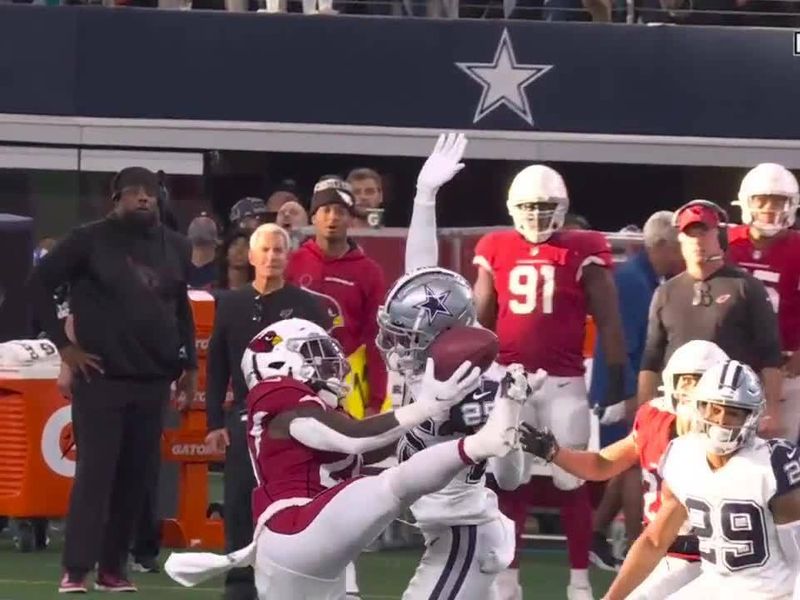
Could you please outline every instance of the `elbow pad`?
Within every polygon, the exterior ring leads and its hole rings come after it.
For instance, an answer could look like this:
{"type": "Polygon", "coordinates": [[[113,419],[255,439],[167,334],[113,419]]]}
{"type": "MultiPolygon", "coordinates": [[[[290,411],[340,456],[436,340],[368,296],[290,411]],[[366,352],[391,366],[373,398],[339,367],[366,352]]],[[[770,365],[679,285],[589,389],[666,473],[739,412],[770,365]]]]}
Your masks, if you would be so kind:
{"type": "Polygon", "coordinates": [[[343,434],[331,428],[312,417],[299,417],[292,420],[289,426],[289,432],[292,437],[306,446],[322,451],[327,451],[353,455],[361,454],[382,448],[399,439],[404,432],[403,428],[395,427],[378,435],[367,437],[351,437],[343,434]]]}

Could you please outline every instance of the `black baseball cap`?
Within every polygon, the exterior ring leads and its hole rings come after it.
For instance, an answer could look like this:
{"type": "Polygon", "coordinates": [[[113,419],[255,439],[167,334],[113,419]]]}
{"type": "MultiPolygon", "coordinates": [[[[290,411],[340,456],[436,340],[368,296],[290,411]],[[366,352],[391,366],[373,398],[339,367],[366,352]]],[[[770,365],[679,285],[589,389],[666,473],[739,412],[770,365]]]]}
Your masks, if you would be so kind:
{"type": "Polygon", "coordinates": [[[150,195],[157,197],[159,192],[160,182],[158,177],[155,173],[144,167],[133,166],[124,168],[115,175],[112,181],[111,188],[112,196],[116,199],[123,190],[127,188],[141,187],[150,195]]]}
{"type": "Polygon", "coordinates": [[[310,208],[310,215],[313,215],[320,207],[332,204],[339,204],[347,208],[351,214],[355,214],[355,200],[351,185],[339,177],[335,176],[325,176],[314,187],[310,208]]]}

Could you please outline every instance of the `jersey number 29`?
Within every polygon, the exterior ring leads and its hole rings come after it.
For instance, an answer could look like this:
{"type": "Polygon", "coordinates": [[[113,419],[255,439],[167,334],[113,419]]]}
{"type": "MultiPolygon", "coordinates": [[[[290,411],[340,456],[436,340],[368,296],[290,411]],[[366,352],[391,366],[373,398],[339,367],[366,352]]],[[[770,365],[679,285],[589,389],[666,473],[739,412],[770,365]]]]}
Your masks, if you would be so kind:
{"type": "Polygon", "coordinates": [[[541,311],[545,314],[552,314],[555,284],[555,267],[551,265],[517,265],[510,271],[508,286],[510,294],[517,296],[509,301],[509,310],[515,314],[531,314],[537,307],[538,291],[541,286],[541,311]]]}
{"type": "Polygon", "coordinates": [[[689,497],[686,501],[686,508],[689,514],[690,521],[699,540],[701,558],[716,565],[720,561],[730,572],[764,565],[770,557],[765,526],[765,520],[762,507],[752,501],[740,501],[726,500],[719,506],[719,510],[712,512],[711,506],[705,500],[689,497]]]}

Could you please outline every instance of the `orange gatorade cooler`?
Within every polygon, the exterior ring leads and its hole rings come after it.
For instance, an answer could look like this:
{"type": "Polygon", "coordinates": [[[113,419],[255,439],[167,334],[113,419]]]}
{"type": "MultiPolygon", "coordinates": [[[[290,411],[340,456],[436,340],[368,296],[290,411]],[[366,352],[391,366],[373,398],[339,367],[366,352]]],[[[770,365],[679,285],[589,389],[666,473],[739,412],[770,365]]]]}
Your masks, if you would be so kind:
{"type": "Polygon", "coordinates": [[[55,345],[46,340],[20,340],[0,344],[0,515],[18,518],[46,517],[59,518],[67,514],[69,497],[75,470],[75,449],[72,437],[71,407],[58,391],[56,383],[61,362],[55,345]]]}
{"type": "Polygon", "coordinates": [[[171,547],[187,547],[211,549],[221,549],[224,545],[223,522],[218,518],[209,518],[209,463],[225,461],[224,454],[217,454],[205,445],[207,422],[205,408],[206,370],[208,342],[212,333],[215,311],[215,300],[208,292],[191,290],[189,296],[195,327],[195,340],[198,363],[198,393],[189,410],[181,415],[179,426],[174,429],[166,429],[162,438],[162,457],[164,461],[178,463],[177,513],[174,518],[165,519],[162,523],[162,536],[164,544],[171,547]]]}

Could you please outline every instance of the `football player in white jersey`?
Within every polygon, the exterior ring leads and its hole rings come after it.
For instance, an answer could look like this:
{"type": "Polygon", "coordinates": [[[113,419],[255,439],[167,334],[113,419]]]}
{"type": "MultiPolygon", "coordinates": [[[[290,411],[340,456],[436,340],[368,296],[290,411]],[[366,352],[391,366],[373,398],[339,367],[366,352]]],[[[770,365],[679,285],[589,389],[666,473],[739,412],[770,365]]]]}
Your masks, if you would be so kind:
{"type": "MultiPolygon", "coordinates": [[[[692,430],[695,411],[690,393],[706,370],[729,357],[715,343],[703,340],[693,340],[681,346],[672,354],[662,374],[664,395],[640,406],[636,414],[632,432],[625,438],[596,452],[582,451],[560,447],[552,433],[525,425],[521,440],[523,449],[585,480],[607,480],[637,464],[641,467],[644,487],[644,525],[654,520],[662,501],[659,465],[671,440],[692,430]]],[[[628,600],[662,600],[700,575],[700,561],[697,538],[691,532],[691,524],[687,521],[666,555],[644,582],[628,595],[628,600]]]]}
{"type": "Polygon", "coordinates": [[[656,516],[630,550],[619,574],[606,595],[606,600],[622,600],[644,579],[664,555],[685,520],[689,519],[699,540],[702,575],[669,597],[677,600],[727,598],[746,600],[790,599],[800,579],[800,459],[796,445],[784,440],[763,440],[755,436],[765,405],[765,399],[759,379],[750,367],[733,359],[713,365],[701,378],[691,395],[696,405],[695,431],[671,442],[662,463],[662,505],[656,516]]]}
{"type": "MultiPolygon", "coordinates": [[[[406,249],[406,274],[395,283],[378,313],[379,331],[377,343],[390,370],[401,375],[404,381],[404,403],[414,402],[424,369],[427,349],[439,333],[457,325],[478,325],[470,284],[457,273],[435,266],[438,262],[435,216],[435,192],[464,166],[460,162],[466,143],[463,135],[450,135],[439,137],[436,147],[420,172],[406,249]]],[[[443,599],[488,600],[495,598],[492,586],[496,575],[510,564],[515,550],[514,524],[499,511],[496,494],[485,486],[486,462],[462,470],[444,489],[416,500],[411,509],[426,541],[425,553],[403,596],[403,600],[443,599]]],[[[402,463],[426,448],[468,435],[483,426],[491,410],[505,369],[496,364],[484,373],[479,388],[468,395],[445,416],[427,421],[408,432],[398,445],[398,459],[402,463]]],[[[520,484],[523,463],[521,452],[512,452],[508,457],[491,466],[499,485],[513,489],[520,484]]],[[[532,390],[541,387],[545,374],[528,375],[532,390]]]]}

